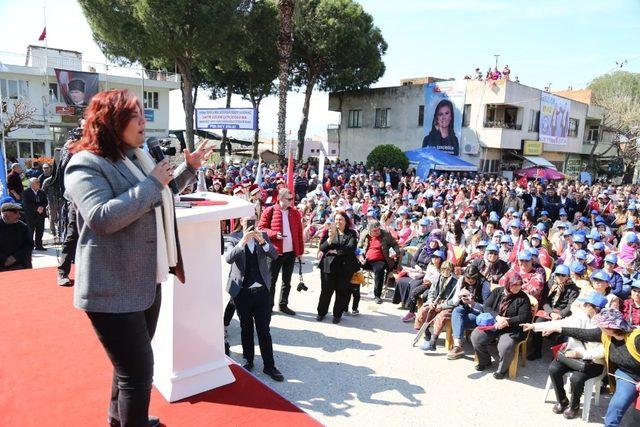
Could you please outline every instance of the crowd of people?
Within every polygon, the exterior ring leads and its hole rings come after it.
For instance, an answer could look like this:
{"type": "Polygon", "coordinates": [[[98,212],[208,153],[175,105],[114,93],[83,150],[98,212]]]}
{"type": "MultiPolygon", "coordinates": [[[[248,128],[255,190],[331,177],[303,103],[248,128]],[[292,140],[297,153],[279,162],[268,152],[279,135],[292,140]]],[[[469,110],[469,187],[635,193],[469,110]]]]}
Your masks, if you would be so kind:
{"type": "MultiPolygon", "coordinates": [[[[251,162],[205,169],[210,190],[246,198],[254,203],[258,217],[264,212],[256,228],[265,231],[273,242],[281,242],[280,225],[268,212],[271,208],[299,211],[303,240],[316,256],[321,283],[316,319],[323,322],[334,294],[333,323],[340,323],[343,314],[359,315],[360,287],[369,275],[375,303],[382,304],[388,300],[407,312],[398,319],[424,332],[420,350],[437,352],[441,333],[450,328],[452,346],[445,351],[448,360],[463,358],[465,336],[472,345],[478,372],[493,367],[490,346],[497,346],[498,358],[493,377],[499,380],[507,377],[517,344],[530,339],[528,360],[541,359],[545,351],[557,353],[548,371],[558,401],[552,410],[570,420],[580,415],[580,401],[586,380],[598,377],[614,391],[605,419],[606,426],[616,426],[640,392],[640,278],[638,271],[640,189],[634,185],[587,184],[574,181],[547,182],[543,180],[513,181],[498,176],[455,174],[432,175],[426,179],[391,168],[378,171],[347,161],[332,162],[319,177],[313,163],[298,164],[293,194],[288,190],[284,164],[264,166],[251,162]],[[571,373],[571,393],[568,397],[564,388],[564,374],[571,373]]],[[[284,299],[280,298],[280,311],[293,315],[288,297],[290,278],[283,278],[284,299]]],[[[271,273],[271,293],[276,287],[277,271],[271,273]]]]}
{"type": "MultiPolygon", "coordinates": [[[[422,331],[419,349],[428,352],[438,351],[443,331],[453,338],[445,356],[452,361],[465,356],[464,340],[471,342],[478,372],[493,367],[490,346],[497,345],[498,358],[493,375],[498,380],[506,378],[518,344],[530,339],[528,360],[536,360],[555,349],[549,375],[558,400],[552,411],[569,419],[578,417],[585,381],[598,377],[614,391],[605,419],[606,426],[617,426],[640,392],[640,278],[638,274],[640,239],[640,188],[635,185],[587,184],[575,181],[514,181],[495,175],[455,173],[418,177],[414,172],[388,168],[378,171],[356,162],[333,161],[318,174],[316,162],[297,164],[291,192],[288,185],[285,162],[266,165],[251,160],[245,163],[207,165],[199,171],[208,190],[244,198],[255,204],[255,216],[224,223],[225,234],[236,237],[231,246],[243,257],[259,257],[259,268],[242,274],[228,285],[233,298],[224,313],[226,326],[237,309],[241,319],[245,368],[253,368],[253,328],[255,323],[267,373],[278,382],[284,378],[274,364],[268,327],[271,320],[264,307],[275,307],[287,315],[296,315],[290,296],[292,276],[298,259],[307,251],[313,251],[321,282],[316,321],[323,321],[331,308],[333,323],[339,324],[344,315],[359,315],[360,287],[370,281],[375,304],[391,303],[406,311],[397,319],[422,331]],[[564,390],[564,374],[571,373],[571,395],[564,390]],[[251,300],[241,292],[244,288],[251,289],[251,300]],[[278,277],[282,283],[276,300],[278,277]]],[[[27,226],[18,220],[22,210],[45,214],[47,193],[40,194],[39,178],[33,177],[21,195],[2,205],[1,235],[11,229],[12,240],[0,238],[2,269],[31,267],[24,245],[16,243],[19,235],[29,241],[43,228],[27,215],[27,226]]],[[[237,255],[226,259],[232,264],[238,261],[237,255]]],[[[183,191],[194,192],[195,182],[183,191]]]]}

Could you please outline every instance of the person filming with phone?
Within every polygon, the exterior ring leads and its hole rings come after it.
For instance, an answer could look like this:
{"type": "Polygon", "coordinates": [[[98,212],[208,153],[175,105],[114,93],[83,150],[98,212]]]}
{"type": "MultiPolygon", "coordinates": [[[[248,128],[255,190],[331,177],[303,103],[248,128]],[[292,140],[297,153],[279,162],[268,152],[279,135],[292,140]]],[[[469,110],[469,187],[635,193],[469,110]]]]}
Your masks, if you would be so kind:
{"type": "Polygon", "coordinates": [[[283,381],[284,377],[275,366],[270,332],[271,306],[270,288],[271,284],[267,259],[274,260],[278,258],[278,253],[274,245],[270,243],[267,233],[255,231],[255,217],[246,217],[241,219],[242,230],[229,235],[229,240],[234,246],[225,253],[225,261],[232,266],[227,285],[227,290],[233,299],[240,319],[242,348],[245,361],[243,367],[249,371],[253,370],[254,362],[254,320],[258,337],[258,341],[264,365],[264,372],[276,381],[283,381]]]}

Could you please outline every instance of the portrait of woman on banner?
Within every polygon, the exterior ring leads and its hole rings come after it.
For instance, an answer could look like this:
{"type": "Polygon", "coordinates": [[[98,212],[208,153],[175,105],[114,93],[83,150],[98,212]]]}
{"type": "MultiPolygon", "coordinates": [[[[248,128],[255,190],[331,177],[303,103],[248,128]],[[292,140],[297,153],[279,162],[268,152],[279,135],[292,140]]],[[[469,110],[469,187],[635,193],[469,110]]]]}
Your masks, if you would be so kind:
{"type": "Polygon", "coordinates": [[[442,99],[437,105],[434,114],[431,131],[423,138],[422,147],[433,147],[452,155],[459,156],[459,143],[454,131],[454,110],[452,102],[446,99],[442,99]]]}

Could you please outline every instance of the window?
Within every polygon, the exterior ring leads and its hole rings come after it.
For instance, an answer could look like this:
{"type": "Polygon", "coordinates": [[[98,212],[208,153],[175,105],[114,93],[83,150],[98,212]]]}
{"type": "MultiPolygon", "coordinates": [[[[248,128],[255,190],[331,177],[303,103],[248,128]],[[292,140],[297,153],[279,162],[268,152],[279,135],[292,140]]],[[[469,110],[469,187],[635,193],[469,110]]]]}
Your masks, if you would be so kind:
{"type": "Polygon", "coordinates": [[[586,139],[586,141],[590,143],[594,143],[598,141],[599,139],[600,130],[600,126],[598,125],[590,125],[588,131],[586,139]]]}
{"type": "Polygon", "coordinates": [[[336,150],[334,149],[332,149],[331,152],[331,154],[336,154],[336,150]]]}
{"type": "Polygon", "coordinates": [[[480,171],[484,173],[494,173],[499,171],[500,161],[501,160],[492,160],[482,159],[480,160],[479,171],[480,171]]]}
{"type": "Polygon", "coordinates": [[[529,129],[528,127],[529,132],[539,132],[540,111],[538,110],[531,110],[530,114],[529,129]]]}
{"type": "Polygon", "coordinates": [[[463,111],[462,126],[465,127],[469,127],[470,123],[471,108],[471,104],[465,104],[464,107],[463,111]]]}
{"type": "Polygon", "coordinates": [[[44,157],[46,153],[45,146],[45,142],[43,141],[33,141],[33,157],[35,158],[44,157]]]}
{"type": "Polygon", "coordinates": [[[375,112],[375,128],[386,128],[390,127],[390,108],[377,108],[375,112]]]}
{"type": "Polygon", "coordinates": [[[149,92],[145,91],[144,94],[144,108],[147,109],[153,109],[157,110],[159,108],[158,105],[158,99],[159,97],[158,92],[149,92]]]}
{"type": "Polygon", "coordinates": [[[570,118],[569,121],[568,137],[578,137],[579,119],[576,119],[570,118]]]}
{"type": "Polygon", "coordinates": [[[11,99],[18,99],[18,82],[15,80],[8,80],[8,98],[11,99]]]}
{"type": "Polygon", "coordinates": [[[349,110],[348,115],[348,127],[351,128],[360,128],[361,126],[361,114],[362,110],[349,110]]]}
{"type": "Polygon", "coordinates": [[[59,94],[58,84],[56,83],[49,83],[49,98],[50,102],[56,102],[60,99],[59,94]]]}
{"type": "Polygon", "coordinates": [[[419,107],[418,114],[418,125],[419,127],[423,127],[424,125],[424,105],[420,105],[419,107]]]}
{"type": "Polygon", "coordinates": [[[496,106],[494,105],[487,105],[486,108],[486,122],[495,122],[496,120],[496,106]]]}
{"type": "Polygon", "coordinates": [[[517,113],[518,109],[515,107],[505,107],[504,112],[505,124],[509,128],[511,128],[516,125],[517,117],[517,113]]]}

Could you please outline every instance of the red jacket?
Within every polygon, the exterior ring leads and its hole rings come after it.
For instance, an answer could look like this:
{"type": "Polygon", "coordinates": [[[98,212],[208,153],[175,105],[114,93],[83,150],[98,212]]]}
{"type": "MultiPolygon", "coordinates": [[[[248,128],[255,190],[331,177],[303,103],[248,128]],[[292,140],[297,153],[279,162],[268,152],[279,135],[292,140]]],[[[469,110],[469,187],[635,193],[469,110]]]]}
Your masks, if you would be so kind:
{"type": "MultiPolygon", "coordinates": [[[[258,226],[258,230],[266,232],[271,242],[277,250],[279,255],[282,255],[283,240],[276,237],[277,233],[282,233],[282,211],[280,205],[276,204],[263,210],[258,226]]],[[[292,240],[293,250],[296,256],[302,256],[304,252],[301,213],[296,209],[291,206],[288,210],[288,217],[292,240]]]]}

